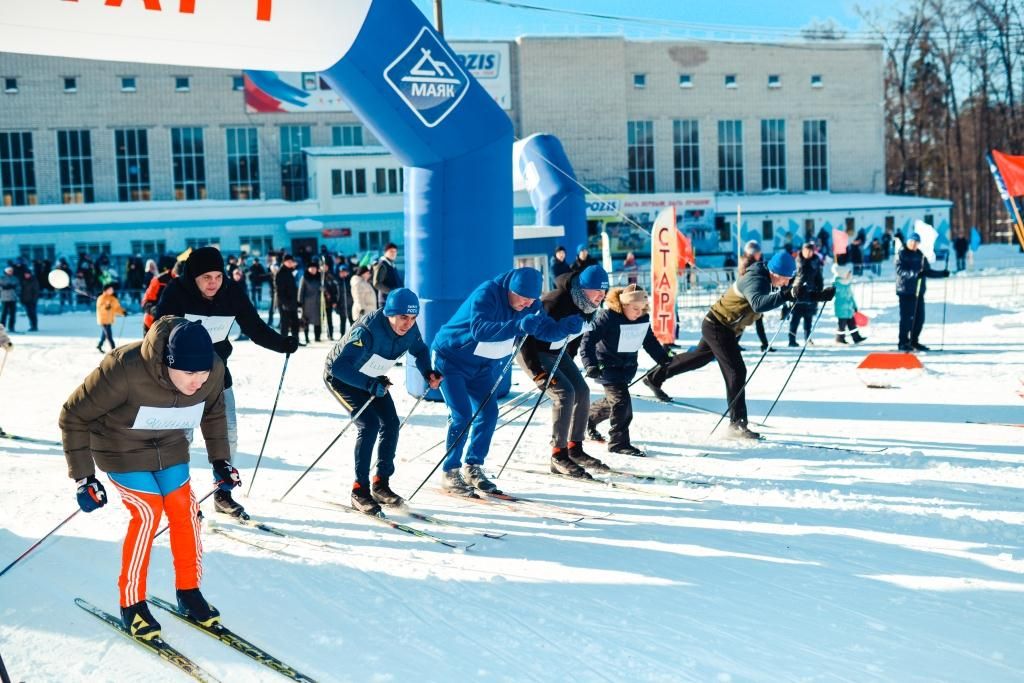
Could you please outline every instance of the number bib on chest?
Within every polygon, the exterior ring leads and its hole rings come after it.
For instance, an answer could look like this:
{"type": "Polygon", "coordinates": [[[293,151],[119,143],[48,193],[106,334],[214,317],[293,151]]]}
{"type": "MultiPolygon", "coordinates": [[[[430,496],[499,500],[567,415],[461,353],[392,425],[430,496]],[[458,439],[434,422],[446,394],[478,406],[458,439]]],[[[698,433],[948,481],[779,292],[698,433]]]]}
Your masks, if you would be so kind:
{"type": "Polygon", "coordinates": [[[140,430],[194,429],[200,425],[203,414],[205,401],[193,406],[185,407],[172,407],[168,408],[141,406],[131,429],[140,430]]]}
{"type": "Polygon", "coordinates": [[[622,353],[629,353],[638,352],[641,348],[647,332],[649,328],[649,323],[640,323],[638,324],[628,324],[620,326],[617,352],[622,353]]]}
{"type": "Polygon", "coordinates": [[[204,316],[193,314],[187,314],[184,316],[187,320],[194,321],[199,321],[206,329],[214,343],[224,341],[228,336],[234,320],[234,316],[204,316]]]}
{"type": "Polygon", "coordinates": [[[391,359],[385,358],[377,354],[373,354],[359,369],[361,373],[370,377],[376,377],[387,374],[397,361],[397,359],[391,359]]]}
{"type": "Polygon", "coordinates": [[[474,355],[485,358],[495,360],[504,358],[511,354],[514,348],[514,339],[494,342],[478,342],[474,350],[474,355]]]}

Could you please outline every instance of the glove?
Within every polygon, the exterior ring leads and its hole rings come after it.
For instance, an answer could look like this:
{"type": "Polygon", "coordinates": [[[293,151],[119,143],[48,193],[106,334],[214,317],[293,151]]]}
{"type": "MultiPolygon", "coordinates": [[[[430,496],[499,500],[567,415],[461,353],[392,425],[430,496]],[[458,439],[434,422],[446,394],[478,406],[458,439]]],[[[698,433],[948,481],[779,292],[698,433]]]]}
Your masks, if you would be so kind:
{"type": "Polygon", "coordinates": [[[295,352],[299,346],[299,340],[297,336],[285,336],[284,351],[287,354],[291,354],[295,352]]]}
{"type": "MultiPolygon", "coordinates": [[[[542,372],[534,376],[533,379],[534,383],[539,387],[537,388],[543,388],[548,377],[548,373],[542,372]]],[[[548,386],[553,386],[557,384],[557,378],[552,377],[550,382],[548,386]]]]}
{"type": "Polygon", "coordinates": [[[241,485],[241,480],[238,470],[227,460],[217,460],[212,465],[214,473],[215,484],[223,491],[229,491],[233,488],[241,485]]]}
{"type": "Polygon", "coordinates": [[[800,299],[803,287],[803,281],[794,281],[790,288],[790,301],[796,301],[800,299]]]}
{"type": "Polygon", "coordinates": [[[368,381],[367,390],[369,393],[377,398],[382,398],[387,392],[388,386],[390,386],[390,382],[388,382],[386,378],[379,378],[368,381]]]}
{"type": "Polygon", "coordinates": [[[786,287],[781,290],[784,300],[791,302],[796,301],[796,295],[792,287],[786,287]]]}
{"type": "Polygon", "coordinates": [[[583,330],[584,320],[579,314],[575,314],[559,321],[559,326],[563,337],[567,337],[577,335],[583,330]]]}
{"type": "Polygon", "coordinates": [[[443,375],[436,371],[431,371],[427,376],[428,384],[433,388],[437,387],[434,385],[439,385],[443,379],[443,375]]]}
{"type": "Polygon", "coordinates": [[[591,366],[586,368],[585,373],[586,377],[593,379],[598,379],[602,377],[602,372],[599,366],[591,366]]]}
{"type": "Polygon", "coordinates": [[[544,318],[547,318],[546,313],[539,311],[522,318],[518,321],[518,330],[523,334],[533,336],[539,330],[544,318]]]}
{"type": "Polygon", "coordinates": [[[814,300],[818,302],[827,302],[832,300],[835,296],[835,287],[827,287],[820,291],[814,296],[814,300]]]}
{"type": "Polygon", "coordinates": [[[107,496],[103,485],[96,479],[94,475],[91,475],[78,481],[78,488],[76,493],[77,501],[81,510],[87,513],[91,512],[105,505],[107,501],[107,496]]]}

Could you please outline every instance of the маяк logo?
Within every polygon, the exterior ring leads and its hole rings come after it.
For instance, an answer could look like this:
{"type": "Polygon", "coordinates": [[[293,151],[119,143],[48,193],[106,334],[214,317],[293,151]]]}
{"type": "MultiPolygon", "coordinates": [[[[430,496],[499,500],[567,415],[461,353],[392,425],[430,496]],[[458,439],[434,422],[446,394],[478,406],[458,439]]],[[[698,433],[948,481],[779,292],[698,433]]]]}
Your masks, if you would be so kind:
{"type": "Polygon", "coordinates": [[[458,104],[468,89],[469,78],[454,57],[427,27],[423,27],[417,36],[403,52],[384,71],[384,78],[427,127],[433,127],[440,123],[458,104]]]}

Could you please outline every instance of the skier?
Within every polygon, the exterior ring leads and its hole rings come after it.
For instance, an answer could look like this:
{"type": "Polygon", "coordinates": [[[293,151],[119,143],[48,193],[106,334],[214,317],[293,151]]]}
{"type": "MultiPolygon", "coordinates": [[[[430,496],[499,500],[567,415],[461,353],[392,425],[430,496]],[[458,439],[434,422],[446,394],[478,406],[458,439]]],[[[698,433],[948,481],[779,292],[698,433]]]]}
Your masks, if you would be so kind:
{"type": "MultiPolygon", "coordinates": [[[[752,263],[763,260],[763,255],[760,244],[755,240],[750,240],[744,245],[744,254],[740,257],[738,267],[738,273],[741,278],[752,263]]],[[[767,337],[763,321],[763,317],[759,316],[755,322],[755,330],[761,344],[761,351],[775,352],[774,348],[769,346],[769,341],[767,337]]]]}
{"type": "Polygon", "coordinates": [[[314,339],[317,343],[321,340],[322,330],[321,320],[322,316],[322,282],[317,261],[310,261],[299,285],[297,296],[298,304],[298,312],[306,344],[310,344],[309,333],[309,325],[313,324],[314,334],[314,339]]]}
{"type": "Polygon", "coordinates": [[[219,621],[219,612],[207,602],[199,590],[202,573],[199,510],[189,482],[189,445],[182,424],[201,425],[218,487],[239,486],[238,471],[230,465],[223,389],[225,367],[215,354],[210,336],[200,323],[169,316],[157,321],[143,340],[125,345],[108,354],[64,403],[59,420],[69,476],[77,482],[77,500],[82,511],[91,512],[107,503],[105,488],[95,475],[97,468],[107,473],[131,515],[123,548],[119,585],[121,616],[124,627],[132,636],[147,641],[160,635],[160,626],[147,608],[147,575],[153,540],[164,512],[168,515],[177,599],[180,609],[206,626],[219,621]]]}
{"type": "Polygon", "coordinates": [[[417,367],[431,389],[437,389],[443,380],[442,374],[431,367],[429,351],[416,324],[420,301],[410,289],[398,288],[390,292],[383,308],[359,320],[328,354],[325,365],[325,380],[337,400],[353,416],[372,401],[356,420],[357,434],[355,445],[355,478],[351,493],[352,508],[368,514],[379,514],[381,505],[402,506],[405,500],[390,488],[389,481],[395,470],[394,463],[400,423],[389,388],[391,383],[385,374],[406,351],[415,357],[417,367]],[[374,445],[379,433],[376,473],[371,482],[369,475],[374,445]]]}
{"type": "Polygon", "coordinates": [[[899,340],[898,351],[929,351],[928,347],[918,342],[925,318],[924,296],[926,289],[925,278],[941,278],[950,276],[948,270],[933,270],[928,261],[919,248],[920,236],[916,231],[908,236],[904,249],[899,252],[895,263],[896,287],[900,309],[899,340]]]}
{"type": "MultiPolygon", "coordinates": [[[[748,428],[744,390],[746,369],[739,347],[739,336],[760,315],[781,306],[784,302],[798,300],[802,294],[797,287],[787,288],[796,270],[796,264],[788,252],[780,251],[775,253],[767,265],[760,261],[752,263],[741,278],[711,307],[702,324],[702,339],[694,350],[674,356],[667,365],[655,370],[643,381],[661,401],[672,401],[660,387],[668,378],[703,367],[713,360],[717,360],[725,382],[730,416],[730,437],[756,439],[760,436],[748,428]]],[[[829,301],[834,297],[835,289],[827,288],[816,293],[814,301],[829,301]]]]}
{"type": "Polygon", "coordinates": [[[800,321],[803,320],[804,336],[805,344],[811,344],[810,335],[813,318],[817,310],[816,297],[823,289],[822,263],[816,254],[814,243],[809,240],[804,242],[796,259],[796,274],[794,280],[794,289],[800,292],[800,296],[793,304],[790,320],[789,339],[789,347],[798,347],[796,334],[800,321]]]}
{"type": "Polygon", "coordinates": [[[116,315],[127,316],[127,312],[120,303],[115,293],[115,286],[112,282],[104,286],[102,294],[96,299],[96,308],[97,324],[101,326],[101,332],[96,349],[102,353],[104,341],[108,341],[112,352],[116,347],[112,334],[112,326],[116,315]]]}
{"type": "Polygon", "coordinates": [[[852,289],[853,276],[851,266],[847,264],[842,265],[833,263],[832,270],[834,277],[833,285],[836,293],[833,303],[838,325],[838,330],[835,339],[837,343],[844,344],[848,343],[846,337],[849,333],[854,344],[858,344],[866,340],[860,335],[854,316],[858,309],[854,297],[852,289]]]}
{"type": "Polygon", "coordinates": [[[299,330],[298,309],[298,290],[295,277],[296,263],[294,257],[290,254],[285,254],[282,260],[282,264],[274,277],[274,291],[280,318],[280,333],[285,336],[293,337],[298,341],[299,330]]]}
{"type": "Polygon", "coordinates": [[[383,254],[373,267],[371,284],[378,294],[377,307],[383,307],[390,291],[403,286],[403,281],[395,263],[398,252],[398,246],[389,242],[384,248],[383,254]]]}
{"type": "Polygon", "coordinates": [[[475,489],[485,492],[497,492],[497,487],[484,474],[482,467],[488,453],[498,414],[496,402],[487,392],[494,386],[514,349],[516,336],[530,335],[544,341],[561,340],[582,330],[581,316],[572,315],[557,323],[545,313],[538,299],[541,295],[543,275],[534,268],[524,267],[506,272],[479,285],[467,298],[452,317],[436,334],[432,347],[435,366],[446,377],[440,391],[449,410],[447,438],[448,455],[442,466],[442,488],[453,494],[475,497],[475,489]]]}
{"type": "MultiPolygon", "coordinates": [[[[228,335],[232,322],[237,323],[241,331],[259,346],[280,353],[293,354],[298,346],[298,337],[285,337],[278,334],[263,322],[243,287],[224,277],[224,261],[218,248],[208,246],[192,251],[185,263],[183,275],[168,284],[154,310],[154,317],[191,315],[200,320],[212,334],[215,351],[225,365],[224,398],[230,458],[237,456],[237,420],[231,375],[226,364],[233,350],[228,335]]],[[[236,517],[245,517],[244,507],[233,500],[229,490],[218,490],[214,495],[216,511],[236,517]]]]}
{"type": "Polygon", "coordinates": [[[377,310],[377,295],[369,281],[370,277],[370,271],[368,267],[362,266],[356,270],[356,274],[351,277],[350,282],[353,302],[352,309],[352,321],[356,322],[369,313],[377,310]]]}
{"type": "Polygon", "coordinates": [[[628,385],[637,371],[639,350],[643,348],[658,365],[668,364],[669,356],[653,334],[648,313],[648,298],[646,292],[634,283],[624,288],[614,288],[609,291],[606,301],[606,307],[597,313],[592,329],[583,335],[580,353],[587,376],[604,386],[605,396],[591,405],[587,427],[587,436],[596,441],[605,441],[596,426],[610,417],[611,421],[608,443],[608,452],[636,456],[645,456],[644,452],[632,445],[629,430],[633,415],[628,385]]]}
{"type": "MultiPolygon", "coordinates": [[[[552,400],[552,453],[550,463],[550,472],[578,478],[593,478],[584,470],[591,469],[600,472],[608,471],[608,467],[602,462],[586,453],[583,447],[590,407],[589,387],[573,360],[581,343],[582,330],[569,338],[552,343],[537,338],[527,339],[522,346],[517,360],[520,366],[539,388],[544,386],[549,374],[553,377],[547,385],[547,394],[552,400]],[[558,356],[564,344],[568,344],[557,367],[558,356]]],[[[591,323],[606,294],[609,284],[609,276],[601,266],[593,265],[581,271],[563,275],[556,279],[556,288],[544,294],[542,302],[549,316],[556,321],[579,316],[587,323],[591,323]]]]}

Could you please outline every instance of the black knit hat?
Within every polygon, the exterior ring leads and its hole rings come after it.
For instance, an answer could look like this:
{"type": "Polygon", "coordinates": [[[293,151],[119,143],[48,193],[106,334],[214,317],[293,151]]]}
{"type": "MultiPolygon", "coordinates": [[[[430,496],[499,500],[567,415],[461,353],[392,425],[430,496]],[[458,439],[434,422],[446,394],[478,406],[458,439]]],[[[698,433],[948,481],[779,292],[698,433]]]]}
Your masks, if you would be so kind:
{"type": "Polygon", "coordinates": [[[188,258],[186,263],[187,271],[191,277],[197,277],[209,272],[224,272],[224,262],[221,253],[216,247],[206,246],[192,251],[188,258]]]}
{"type": "Polygon", "coordinates": [[[212,369],[214,357],[214,352],[212,340],[208,332],[199,321],[189,321],[178,325],[170,332],[164,353],[165,364],[170,368],[190,372],[204,372],[212,369]]]}

